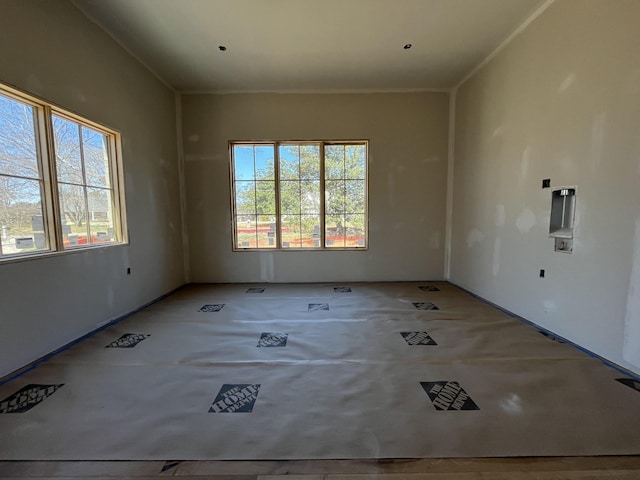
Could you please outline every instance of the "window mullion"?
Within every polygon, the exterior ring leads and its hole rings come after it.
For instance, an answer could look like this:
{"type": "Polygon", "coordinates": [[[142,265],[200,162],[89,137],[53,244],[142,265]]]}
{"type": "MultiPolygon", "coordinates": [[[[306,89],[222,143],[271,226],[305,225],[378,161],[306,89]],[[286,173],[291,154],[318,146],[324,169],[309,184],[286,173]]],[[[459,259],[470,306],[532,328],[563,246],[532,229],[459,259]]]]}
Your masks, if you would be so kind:
{"type": "Polygon", "coordinates": [[[276,248],[282,248],[281,227],[282,224],[281,219],[280,192],[280,183],[279,146],[279,142],[275,142],[273,145],[274,151],[274,169],[275,203],[276,221],[275,225],[276,233],[276,248]]]}
{"type": "Polygon", "coordinates": [[[87,236],[87,245],[91,245],[91,233],[89,217],[89,211],[88,192],[86,175],[86,171],[84,149],[84,140],[82,132],[82,126],[78,123],[78,129],[80,148],[80,154],[82,174],[83,186],[84,199],[85,211],[85,220],[87,236]]]}
{"type": "MultiPolygon", "coordinates": [[[[120,219],[117,214],[118,200],[116,197],[116,191],[117,187],[114,186],[116,173],[114,170],[114,159],[118,159],[114,154],[114,150],[112,147],[111,138],[106,135],[106,144],[105,146],[108,157],[108,161],[106,170],[108,174],[108,187],[106,188],[100,187],[101,190],[106,190],[110,200],[112,229],[113,229],[113,239],[118,242],[122,237],[118,226],[120,219]]],[[[107,211],[107,220],[109,217],[109,211],[107,211]]],[[[105,137],[103,137],[103,142],[105,141],[105,137]]]]}
{"type": "Polygon", "coordinates": [[[302,172],[301,149],[300,143],[298,143],[297,146],[298,172],[297,182],[298,190],[298,196],[299,200],[298,204],[297,223],[299,231],[297,239],[299,243],[299,247],[297,248],[302,248],[302,206],[303,202],[302,193],[302,181],[303,176],[302,172]]]}
{"type": "Polygon", "coordinates": [[[107,139],[108,143],[110,182],[110,186],[114,232],[116,241],[125,241],[124,220],[121,207],[124,203],[123,199],[124,189],[120,182],[121,175],[118,169],[121,164],[121,157],[118,151],[115,139],[108,135],[107,139]]]}
{"type": "Polygon", "coordinates": [[[325,205],[325,142],[320,142],[320,211],[320,238],[321,236],[320,244],[321,248],[326,248],[326,232],[325,205]]]}
{"type": "Polygon", "coordinates": [[[364,213],[364,245],[367,249],[369,245],[369,220],[368,222],[369,214],[369,164],[368,160],[369,156],[369,146],[368,142],[364,145],[365,151],[364,179],[365,196],[364,213]]]}
{"type": "Polygon", "coordinates": [[[343,144],[343,161],[342,190],[343,194],[342,203],[342,236],[343,248],[345,248],[347,243],[347,183],[346,179],[347,173],[347,166],[346,168],[347,161],[346,148],[346,144],[343,144]]]}
{"type": "Polygon", "coordinates": [[[63,250],[63,239],[62,224],[63,220],[60,206],[57,179],[56,151],[55,147],[52,117],[52,111],[49,106],[45,106],[38,110],[39,114],[38,124],[39,128],[38,138],[42,161],[42,173],[44,194],[45,198],[44,215],[46,216],[47,228],[47,233],[51,250],[59,251],[63,250]]]}
{"type": "Polygon", "coordinates": [[[231,222],[233,233],[233,239],[232,248],[234,250],[240,246],[238,235],[238,227],[237,200],[236,185],[235,164],[236,162],[234,145],[230,141],[229,150],[231,158],[229,173],[231,192],[231,222]]]}
{"type": "Polygon", "coordinates": [[[254,212],[255,232],[256,248],[259,248],[258,223],[258,212],[257,205],[258,201],[257,184],[258,181],[256,177],[256,145],[252,145],[253,170],[253,186],[254,192],[253,196],[254,200],[254,212]]]}
{"type": "Polygon", "coordinates": [[[2,231],[0,231],[0,258],[1,258],[3,254],[2,245],[3,236],[4,236],[2,231]]]}

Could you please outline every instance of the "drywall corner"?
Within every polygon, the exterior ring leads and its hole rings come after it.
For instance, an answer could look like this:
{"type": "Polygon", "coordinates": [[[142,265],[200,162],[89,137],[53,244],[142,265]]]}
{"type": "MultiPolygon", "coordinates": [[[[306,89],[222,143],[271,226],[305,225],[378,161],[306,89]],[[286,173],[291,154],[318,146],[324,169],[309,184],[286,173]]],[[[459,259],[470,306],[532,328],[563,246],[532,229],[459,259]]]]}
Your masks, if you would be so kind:
{"type": "Polygon", "coordinates": [[[185,283],[191,283],[191,276],[189,254],[189,243],[187,219],[186,187],[185,174],[185,166],[183,142],[182,115],[182,95],[178,92],[174,92],[176,119],[176,128],[177,148],[180,196],[181,223],[183,243],[184,273],[184,277],[185,283]]]}
{"type": "Polygon", "coordinates": [[[444,279],[450,280],[451,266],[452,236],[454,190],[455,147],[455,123],[456,103],[457,87],[449,91],[449,116],[448,139],[447,177],[445,225],[444,266],[444,279]]]}

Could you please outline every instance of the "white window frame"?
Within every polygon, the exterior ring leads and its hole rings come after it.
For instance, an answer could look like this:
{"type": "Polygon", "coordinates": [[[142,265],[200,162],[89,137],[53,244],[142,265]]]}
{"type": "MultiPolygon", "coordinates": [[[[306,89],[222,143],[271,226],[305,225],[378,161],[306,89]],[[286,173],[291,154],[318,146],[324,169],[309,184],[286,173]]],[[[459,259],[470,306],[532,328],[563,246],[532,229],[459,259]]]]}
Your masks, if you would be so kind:
{"type": "MultiPolygon", "coordinates": [[[[0,264],[26,260],[93,249],[107,248],[128,243],[124,189],[124,177],[122,156],[121,139],[119,132],[92,121],[44,100],[0,82],[0,94],[21,103],[26,104],[34,109],[34,131],[36,142],[36,153],[41,182],[42,212],[46,241],[49,248],[17,253],[0,253],[0,264]],[[91,243],[65,246],[63,226],[65,222],[60,211],[60,202],[58,194],[58,180],[56,168],[55,149],[52,114],[99,132],[107,137],[109,162],[109,184],[114,240],[101,243],[91,243]]],[[[89,212],[86,212],[87,217],[84,221],[89,222],[89,212]]]]}
{"type": "Polygon", "coordinates": [[[366,251],[369,247],[369,183],[368,179],[369,169],[369,140],[265,140],[259,141],[235,140],[228,143],[230,161],[229,166],[230,180],[232,248],[233,252],[281,251],[297,252],[304,251],[366,251]],[[303,146],[319,145],[320,151],[320,210],[319,214],[320,220],[320,244],[316,247],[284,247],[281,231],[282,218],[284,214],[280,212],[280,202],[279,153],[279,146],[284,145],[297,145],[303,146]],[[274,247],[240,247],[237,236],[236,188],[234,146],[243,146],[273,146],[274,152],[274,171],[276,212],[275,243],[274,247]],[[364,187],[365,191],[364,206],[364,246],[327,246],[325,184],[327,179],[325,175],[325,147],[334,145],[355,145],[364,146],[365,152],[365,160],[364,187]]]}

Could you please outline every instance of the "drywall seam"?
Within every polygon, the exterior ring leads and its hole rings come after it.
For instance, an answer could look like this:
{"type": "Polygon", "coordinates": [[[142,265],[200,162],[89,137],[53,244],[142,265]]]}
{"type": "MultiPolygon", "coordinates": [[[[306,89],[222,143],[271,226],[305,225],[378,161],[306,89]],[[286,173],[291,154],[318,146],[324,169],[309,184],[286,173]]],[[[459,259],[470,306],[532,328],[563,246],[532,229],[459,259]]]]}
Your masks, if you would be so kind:
{"type": "Polygon", "coordinates": [[[537,18],[556,1],[554,0],[546,0],[543,4],[538,7],[509,35],[483,60],[466,75],[453,89],[456,90],[471,78],[486,65],[499,53],[505,48],[517,37],[537,18]]]}
{"type": "Polygon", "coordinates": [[[71,2],[77,10],[99,28],[103,32],[108,36],[128,54],[148,71],[167,88],[172,92],[176,93],[176,89],[155,70],[152,68],[137,55],[132,51],[97,20],[92,16],[90,15],[77,5],[78,0],[71,0],[71,2]]]}
{"type": "Polygon", "coordinates": [[[452,233],[454,176],[455,150],[455,124],[456,102],[457,88],[453,88],[449,94],[449,114],[448,137],[447,181],[446,196],[446,215],[445,220],[444,271],[445,279],[449,281],[451,272],[452,233]]]}
{"type": "Polygon", "coordinates": [[[389,88],[385,89],[382,88],[378,89],[280,89],[252,90],[180,90],[179,92],[184,95],[226,95],[249,94],[308,94],[312,95],[319,94],[349,94],[404,93],[448,93],[452,90],[449,88],[389,88]]]}
{"type": "Polygon", "coordinates": [[[190,283],[191,277],[189,249],[189,244],[187,218],[186,185],[185,174],[185,167],[183,141],[182,116],[182,97],[177,91],[174,94],[176,121],[176,134],[178,163],[179,185],[182,236],[183,252],[183,276],[185,283],[190,283]]]}

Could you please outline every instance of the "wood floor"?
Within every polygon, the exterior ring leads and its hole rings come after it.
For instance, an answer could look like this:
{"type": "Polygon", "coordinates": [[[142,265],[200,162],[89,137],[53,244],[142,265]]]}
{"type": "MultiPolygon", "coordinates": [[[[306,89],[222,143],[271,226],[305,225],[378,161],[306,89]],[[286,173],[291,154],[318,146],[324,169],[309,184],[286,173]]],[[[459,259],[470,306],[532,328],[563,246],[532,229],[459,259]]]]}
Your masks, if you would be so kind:
{"type": "Polygon", "coordinates": [[[367,479],[390,480],[597,480],[605,479],[624,480],[640,480],[640,456],[610,456],[606,457],[562,457],[455,459],[427,459],[268,461],[190,461],[178,462],[138,461],[77,461],[71,462],[31,461],[0,461],[0,480],[34,478],[111,480],[124,479],[147,480],[178,476],[181,480],[200,479],[223,480],[363,480],[367,479]]]}

